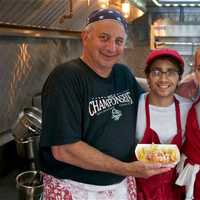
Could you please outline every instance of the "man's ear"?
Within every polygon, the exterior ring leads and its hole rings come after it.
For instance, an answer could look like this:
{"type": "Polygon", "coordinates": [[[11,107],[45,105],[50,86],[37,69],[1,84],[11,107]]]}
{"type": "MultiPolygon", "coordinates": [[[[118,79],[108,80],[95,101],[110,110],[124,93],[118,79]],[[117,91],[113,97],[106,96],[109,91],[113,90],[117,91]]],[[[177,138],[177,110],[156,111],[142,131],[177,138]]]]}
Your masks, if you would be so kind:
{"type": "Polygon", "coordinates": [[[90,37],[90,31],[86,30],[82,32],[81,35],[82,42],[83,46],[88,42],[88,38],[90,37]]]}
{"type": "Polygon", "coordinates": [[[81,34],[81,38],[83,43],[86,39],[87,37],[87,35],[86,31],[82,31],[81,34]]]}
{"type": "Polygon", "coordinates": [[[148,88],[150,88],[150,86],[149,75],[146,75],[147,85],[148,83],[148,88]]]}

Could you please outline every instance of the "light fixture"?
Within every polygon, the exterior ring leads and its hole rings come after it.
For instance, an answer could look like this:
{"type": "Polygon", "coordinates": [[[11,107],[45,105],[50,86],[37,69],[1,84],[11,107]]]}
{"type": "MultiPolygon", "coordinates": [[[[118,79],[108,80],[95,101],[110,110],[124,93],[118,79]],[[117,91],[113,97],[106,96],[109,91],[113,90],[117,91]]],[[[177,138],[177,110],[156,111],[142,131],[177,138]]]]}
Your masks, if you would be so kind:
{"type": "Polygon", "coordinates": [[[98,0],[99,7],[102,8],[108,8],[109,6],[109,0],[98,0]]]}
{"type": "Polygon", "coordinates": [[[130,22],[137,18],[142,16],[146,10],[146,5],[145,1],[147,0],[87,0],[83,0],[87,2],[87,6],[93,6],[99,8],[109,8],[117,10],[122,13],[122,15],[126,18],[127,22],[130,22]]]}
{"type": "Polygon", "coordinates": [[[156,6],[161,7],[163,5],[161,4],[156,0],[152,0],[152,1],[156,6]]]}
{"type": "Polygon", "coordinates": [[[166,5],[170,4],[170,6],[175,6],[175,7],[179,6],[186,7],[190,6],[191,7],[200,6],[198,5],[199,1],[200,0],[152,0],[152,2],[156,5],[160,7],[163,6],[168,6],[166,5]]]}
{"type": "Polygon", "coordinates": [[[122,1],[121,7],[122,13],[125,18],[128,18],[130,15],[130,3],[126,0],[124,1],[122,1]]]}

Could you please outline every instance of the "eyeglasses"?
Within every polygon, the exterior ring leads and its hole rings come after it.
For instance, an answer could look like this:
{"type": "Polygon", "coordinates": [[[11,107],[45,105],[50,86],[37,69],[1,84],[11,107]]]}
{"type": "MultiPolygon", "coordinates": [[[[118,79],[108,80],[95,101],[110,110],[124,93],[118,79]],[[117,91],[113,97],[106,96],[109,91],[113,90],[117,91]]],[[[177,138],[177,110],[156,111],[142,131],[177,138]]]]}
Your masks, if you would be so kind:
{"type": "Polygon", "coordinates": [[[157,68],[153,68],[150,70],[150,74],[154,77],[160,77],[164,74],[169,78],[173,78],[178,76],[179,75],[179,71],[174,69],[168,69],[167,71],[163,71],[157,68]]]}
{"type": "Polygon", "coordinates": [[[200,67],[199,65],[196,69],[197,72],[200,73],[200,67]]]}

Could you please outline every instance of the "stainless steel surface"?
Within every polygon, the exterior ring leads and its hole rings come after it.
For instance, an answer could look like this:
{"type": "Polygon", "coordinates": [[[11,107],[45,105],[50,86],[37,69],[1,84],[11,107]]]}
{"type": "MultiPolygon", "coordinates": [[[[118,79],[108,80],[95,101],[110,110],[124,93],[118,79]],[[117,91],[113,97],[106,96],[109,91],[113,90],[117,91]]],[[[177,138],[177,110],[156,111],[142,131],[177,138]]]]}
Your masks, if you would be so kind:
{"type": "Polygon", "coordinates": [[[51,38],[62,39],[66,39],[70,38],[75,39],[80,38],[80,32],[78,31],[69,31],[61,29],[51,28],[45,28],[29,26],[24,26],[9,24],[3,23],[5,24],[0,24],[0,36],[15,36],[24,37],[43,38],[51,38]]]}
{"type": "Polygon", "coordinates": [[[38,169],[39,165],[38,157],[39,151],[39,142],[40,138],[41,126],[42,121],[41,117],[42,111],[35,107],[28,107],[23,109],[23,111],[19,113],[17,120],[12,129],[12,132],[16,143],[16,147],[17,151],[19,157],[23,158],[30,162],[31,166],[30,168],[33,169],[38,169]]]}
{"type": "MultiPolygon", "coordinates": [[[[88,14],[92,11],[99,8],[99,4],[98,0],[91,0],[89,5],[87,0],[79,1],[81,0],[27,0],[0,0],[0,24],[6,24],[22,26],[27,26],[27,24],[30,28],[39,27],[37,28],[55,29],[59,29],[73,31],[80,31],[86,23],[88,14]]],[[[141,10],[146,11],[146,5],[145,0],[129,0],[132,6],[133,7],[143,9],[141,10]]],[[[121,0],[110,0],[112,6],[117,5],[119,9],[121,5],[121,0]]],[[[135,9],[134,12],[131,14],[133,19],[138,17],[138,14],[135,9]]]]}
{"type": "Polygon", "coordinates": [[[0,3],[0,23],[4,22],[12,24],[25,25],[44,27],[48,27],[52,26],[53,27],[57,20],[59,20],[62,15],[67,14],[68,11],[70,7],[69,6],[70,1],[66,0],[27,0],[8,0],[10,1],[5,0],[1,0],[0,3]]]}
{"type": "Polygon", "coordinates": [[[26,140],[26,139],[35,135],[39,135],[41,130],[42,119],[42,114],[41,110],[35,107],[26,107],[20,112],[16,121],[13,125],[12,127],[12,131],[13,135],[16,140],[26,140]]]}
{"type": "Polygon", "coordinates": [[[39,176],[36,177],[37,179],[35,182],[35,184],[30,182],[33,180],[31,179],[35,178],[35,177],[38,173],[37,171],[27,171],[20,173],[16,178],[16,186],[18,190],[18,200],[24,199],[31,200],[40,200],[43,190],[43,184],[41,180],[42,175],[39,173],[39,176]]]}
{"type": "MultiPolygon", "coordinates": [[[[27,159],[27,161],[29,160],[33,160],[37,162],[38,160],[35,159],[39,158],[37,156],[39,148],[39,143],[40,137],[39,135],[35,135],[33,136],[28,138],[24,140],[14,140],[16,141],[16,145],[18,156],[22,158],[27,159]]],[[[35,169],[35,166],[34,167],[35,169]]]]}
{"type": "Polygon", "coordinates": [[[154,31],[154,36],[159,37],[175,37],[179,38],[184,37],[200,37],[200,25],[182,25],[179,24],[175,25],[160,25],[156,26],[152,25],[153,33],[154,31]]]}
{"type": "MultiPolygon", "coordinates": [[[[15,37],[1,36],[0,39],[0,92],[1,90],[0,101],[1,106],[0,109],[0,116],[1,120],[0,127],[0,132],[11,128],[11,127],[15,122],[18,116],[18,113],[25,107],[30,107],[33,95],[42,89],[44,82],[49,74],[55,67],[57,65],[80,55],[81,48],[80,39],[53,39],[41,38],[19,37],[15,37]]],[[[6,142],[14,138],[7,134],[7,138],[3,138],[5,134],[0,134],[0,142],[4,141],[6,142]]]]}
{"type": "Polygon", "coordinates": [[[189,56],[192,55],[195,50],[200,44],[200,25],[182,25],[176,24],[178,25],[152,25],[151,28],[151,47],[152,49],[157,48],[161,48],[166,47],[175,49],[178,51],[183,55],[189,56]]]}

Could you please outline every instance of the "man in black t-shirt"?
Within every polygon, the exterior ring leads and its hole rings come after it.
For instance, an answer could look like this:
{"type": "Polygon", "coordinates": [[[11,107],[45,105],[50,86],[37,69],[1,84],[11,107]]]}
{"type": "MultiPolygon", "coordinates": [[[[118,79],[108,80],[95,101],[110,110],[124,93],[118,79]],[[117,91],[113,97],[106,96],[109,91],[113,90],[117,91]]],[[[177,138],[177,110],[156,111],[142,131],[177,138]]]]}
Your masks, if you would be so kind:
{"type": "Polygon", "coordinates": [[[124,18],[116,11],[109,9],[102,9],[92,13],[89,17],[87,25],[81,35],[83,46],[82,57],[63,64],[55,69],[48,78],[43,88],[42,95],[42,130],[40,144],[40,151],[41,169],[44,173],[44,199],[59,199],[94,200],[99,199],[122,200],[134,199],[127,190],[126,176],[147,177],[167,171],[169,168],[163,168],[159,165],[155,165],[145,164],[139,161],[132,161],[135,144],[135,129],[138,100],[139,96],[143,91],[132,74],[126,66],[117,63],[123,52],[127,33],[127,24],[124,18]]]}

